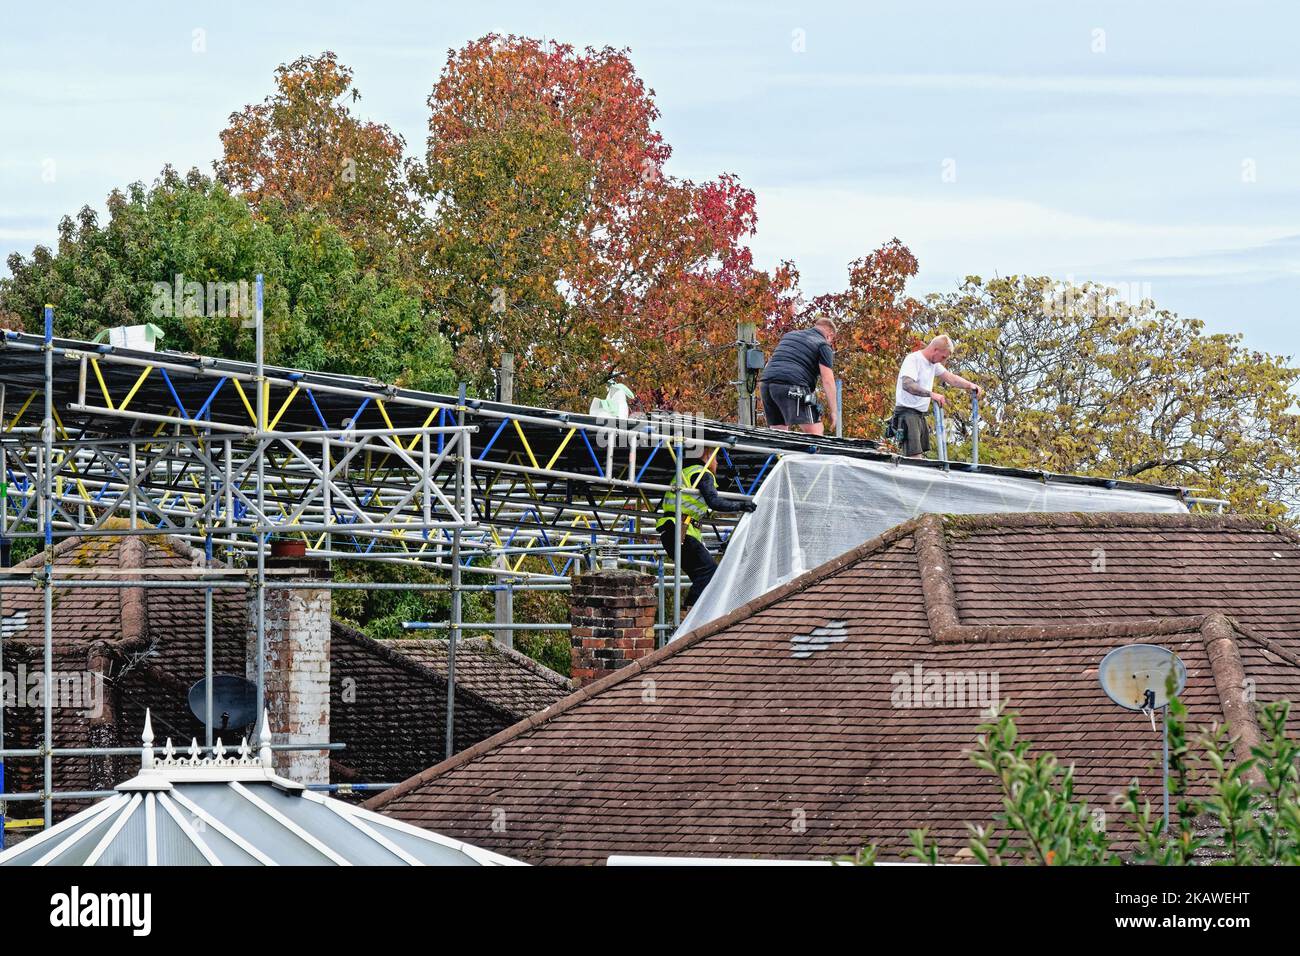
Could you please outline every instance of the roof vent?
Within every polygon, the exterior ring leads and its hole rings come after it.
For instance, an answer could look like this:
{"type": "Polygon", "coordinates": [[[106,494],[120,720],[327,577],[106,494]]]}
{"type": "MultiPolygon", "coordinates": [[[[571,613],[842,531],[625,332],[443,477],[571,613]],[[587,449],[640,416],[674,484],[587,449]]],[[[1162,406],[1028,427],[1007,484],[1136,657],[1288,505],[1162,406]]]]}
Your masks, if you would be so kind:
{"type": "Polygon", "coordinates": [[[814,652],[822,650],[833,644],[844,642],[849,637],[845,621],[830,621],[827,625],[816,628],[807,635],[797,635],[791,639],[791,651],[793,658],[810,658],[814,652]]]}

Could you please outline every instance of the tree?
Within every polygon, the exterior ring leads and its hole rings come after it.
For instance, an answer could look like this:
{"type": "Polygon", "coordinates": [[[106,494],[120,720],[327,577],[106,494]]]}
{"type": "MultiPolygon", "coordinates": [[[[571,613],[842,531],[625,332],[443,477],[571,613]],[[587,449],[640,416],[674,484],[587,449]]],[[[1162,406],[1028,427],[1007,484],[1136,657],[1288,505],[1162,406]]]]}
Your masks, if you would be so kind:
{"type": "Polygon", "coordinates": [[[0,282],[0,309],[34,321],[45,302],[55,306],[58,334],[89,339],[109,326],[154,322],[164,329],[166,346],[205,354],[251,359],[254,347],[253,333],[242,324],[252,313],[252,284],[257,273],[265,276],[264,310],[268,361],[293,367],[369,376],[416,388],[447,389],[453,384],[448,345],[422,316],[419,294],[388,259],[363,272],[347,239],[317,210],[290,211],[277,200],[267,200],[257,215],[246,201],[194,170],[184,179],[168,167],[150,189],[138,182],[109,196],[107,225],[88,207],[60,222],[58,252],[39,246],[30,257],[10,256],[11,277],[0,282]]]}
{"type": "MultiPolygon", "coordinates": [[[[1074,792],[1074,765],[1062,765],[1053,753],[1033,754],[1032,743],[1018,734],[1015,713],[1000,712],[980,726],[971,761],[996,781],[1002,809],[989,824],[968,824],[970,856],[983,865],[1108,865],[1131,864],[1186,865],[1209,859],[1240,866],[1300,864],[1300,744],[1287,732],[1291,704],[1284,699],[1257,707],[1260,740],[1243,761],[1234,758],[1236,742],[1222,724],[1203,728],[1188,747],[1185,721],[1188,711],[1175,696],[1165,714],[1170,742],[1170,795],[1177,812],[1171,814],[1169,833],[1134,779],[1117,800],[1126,832],[1112,834],[1105,826],[1106,815],[1074,792]]],[[[923,828],[912,831],[910,857],[934,865],[944,857],[940,847],[923,828]]],[[[874,845],[838,862],[871,865],[878,854],[874,845]]]]}
{"type": "Polygon", "coordinates": [[[291,214],[318,209],[350,239],[363,265],[375,262],[418,228],[419,206],[408,181],[415,168],[405,155],[405,141],[384,125],[358,119],[349,108],[361,98],[350,69],[338,63],[335,54],[327,51],[317,56],[303,56],[276,69],[276,93],[230,116],[227,128],[220,133],[224,158],[214,164],[220,181],[240,192],[256,209],[275,199],[291,214]]]}
{"type": "Polygon", "coordinates": [[[586,398],[620,376],[652,403],[669,403],[695,411],[715,408],[734,373],[729,366],[737,318],[765,319],[794,281],[791,268],[769,275],[755,269],[743,240],[755,229],[754,196],[729,175],[702,185],[668,176],[663,169],[671,151],[654,125],[659,111],[624,51],[584,49],[525,38],[489,35],[453,52],[430,98],[430,132],[424,189],[435,211],[425,258],[434,300],[465,376],[484,387],[503,350],[519,353],[517,388],[521,396],[551,405],[586,405],[586,398]]]}
{"type": "MultiPolygon", "coordinates": [[[[986,281],[969,276],[955,292],[931,295],[916,319],[916,332],[924,337],[943,330],[958,343],[953,365],[989,390],[982,408],[981,459],[998,464],[1194,487],[1228,499],[1235,510],[1279,515],[1300,503],[1300,420],[1293,403],[1300,372],[1285,359],[1244,348],[1241,335],[1205,334],[1203,322],[1156,308],[1152,302],[1124,303],[1113,290],[1089,284],[1076,287],[1041,277],[1014,276],[986,281]]],[[[962,438],[970,438],[969,404],[951,402],[949,415],[962,438]]]]}

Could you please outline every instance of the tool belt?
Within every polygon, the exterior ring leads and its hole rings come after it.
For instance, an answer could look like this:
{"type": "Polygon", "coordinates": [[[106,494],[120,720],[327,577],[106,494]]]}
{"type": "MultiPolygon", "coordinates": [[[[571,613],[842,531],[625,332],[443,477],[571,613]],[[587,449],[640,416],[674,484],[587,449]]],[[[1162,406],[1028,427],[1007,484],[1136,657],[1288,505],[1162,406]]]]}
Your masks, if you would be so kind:
{"type": "Polygon", "coordinates": [[[788,393],[789,397],[801,403],[807,404],[815,409],[819,414],[822,410],[822,406],[817,397],[815,389],[810,389],[803,386],[795,385],[788,386],[788,393]]]}

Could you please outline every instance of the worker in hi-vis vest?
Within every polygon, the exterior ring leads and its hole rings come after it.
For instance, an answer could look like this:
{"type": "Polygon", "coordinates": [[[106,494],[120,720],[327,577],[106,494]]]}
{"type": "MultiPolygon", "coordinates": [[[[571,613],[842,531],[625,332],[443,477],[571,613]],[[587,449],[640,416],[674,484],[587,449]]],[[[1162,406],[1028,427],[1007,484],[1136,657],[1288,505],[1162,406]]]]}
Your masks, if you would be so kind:
{"type": "Polygon", "coordinates": [[[683,522],[681,550],[681,569],[691,581],[691,587],[684,600],[684,606],[692,606],[707,587],[717,568],[717,564],[703,541],[700,525],[711,510],[722,513],[753,512],[757,506],[751,501],[733,501],[722,498],[717,492],[713,476],[716,472],[717,449],[701,452],[701,460],[683,468],[682,477],[685,486],[681,491],[671,490],[665,494],[660,506],[656,527],[664,550],[670,559],[674,556],[676,537],[676,523],[680,509],[683,522]]]}

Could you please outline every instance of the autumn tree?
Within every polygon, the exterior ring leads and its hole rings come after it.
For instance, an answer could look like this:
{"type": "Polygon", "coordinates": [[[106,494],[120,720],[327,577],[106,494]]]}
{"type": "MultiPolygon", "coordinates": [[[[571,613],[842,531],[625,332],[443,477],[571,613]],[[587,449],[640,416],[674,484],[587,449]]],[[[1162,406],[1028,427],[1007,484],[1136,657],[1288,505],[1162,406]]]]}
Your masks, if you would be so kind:
{"type": "MultiPolygon", "coordinates": [[[[946,331],[958,343],[952,366],[989,390],[982,412],[981,459],[998,464],[1193,487],[1230,499],[1234,510],[1279,514],[1300,504],[1300,420],[1294,398],[1300,372],[1288,359],[1247,349],[1240,335],[1207,334],[1201,321],[1159,309],[1150,301],[1127,303],[1114,290],[1091,284],[1076,286],[1042,277],[1014,276],[989,280],[969,276],[955,292],[929,296],[916,324],[920,337],[946,331]]],[[[950,403],[950,416],[964,440],[970,436],[969,402],[963,399],[950,403]]]]}
{"type": "Polygon", "coordinates": [[[744,241],[755,229],[753,194],[728,175],[702,184],[670,177],[663,169],[671,151],[654,125],[659,111],[624,50],[590,50],[518,37],[487,36],[453,52],[430,98],[431,115],[425,191],[436,211],[425,263],[435,291],[434,301],[466,375],[483,387],[504,350],[520,354],[518,390],[526,398],[558,406],[579,405],[619,377],[652,404],[669,404],[691,411],[716,410],[733,372],[735,323],[742,318],[765,320],[793,283],[793,271],[784,267],[771,276],[754,268],[744,241]]]}
{"type": "Polygon", "coordinates": [[[275,70],[276,91],[265,100],[232,114],[220,137],[224,155],[215,165],[218,178],[258,208],[273,198],[291,214],[313,209],[321,211],[352,243],[364,265],[372,264],[395,246],[402,246],[420,226],[420,210],[408,180],[415,167],[405,154],[405,141],[384,125],[360,119],[352,110],[360,98],[351,70],[338,62],[334,53],[328,51],[316,56],[303,56],[275,70]]]}
{"type": "Polygon", "coordinates": [[[164,328],[166,347],[206,354],[249,359],[253,354],[253,333],[242,324],[252,314],[251,287],[258,272],[265,276],[264,309],[268,360],[286,366],[370,376],[416,388],[447,389],[454,383],[447,344],[424,317],[418,290],[386,259],[363,271],[348,240],[317,209],[290,211],[276,199],[267,199],[256,214],[245,200],[194,170],[184,178],[168,168],[151,188],[138,182],[109,195],[107,224],[88,206],[60,223],[57,250],[38,246],[28,258],[14,253],[8,261],[12,276],[0,282],[0,310],[36,321],[45,302],[55,306],[58,334],[90,339],[106,327],[152,322],[164,328]],[[215,314],[208,299],[209,282],[233,292],[215,314]]]}

